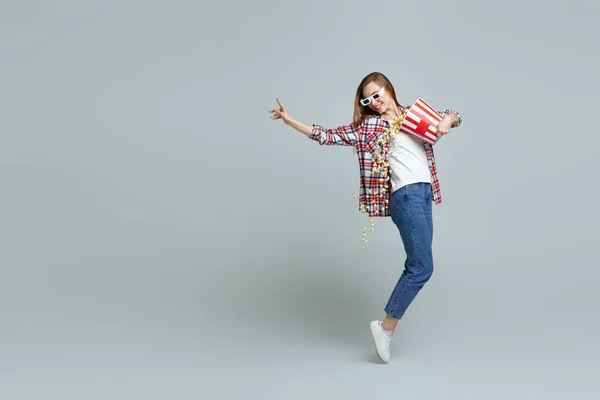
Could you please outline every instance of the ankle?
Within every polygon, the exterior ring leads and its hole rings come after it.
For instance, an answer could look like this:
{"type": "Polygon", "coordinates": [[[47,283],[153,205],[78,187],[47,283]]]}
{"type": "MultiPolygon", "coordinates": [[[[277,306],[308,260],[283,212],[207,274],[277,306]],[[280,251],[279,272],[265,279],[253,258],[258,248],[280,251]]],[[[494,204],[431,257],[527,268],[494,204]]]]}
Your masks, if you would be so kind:
{"type": "Polygon", "coordinates": [[[387,333],[393,333],[395,327],[383,324],[382,322],[381,325],[381,326],[383,330],[387,333]]]}
{"type": "Polygon", "coordinates": [[[395,329],[397,325],[397,320],[394,319],[388,316],[386,316],[381,322],[381,327],[386,331],[393,332],[395,329]]]}

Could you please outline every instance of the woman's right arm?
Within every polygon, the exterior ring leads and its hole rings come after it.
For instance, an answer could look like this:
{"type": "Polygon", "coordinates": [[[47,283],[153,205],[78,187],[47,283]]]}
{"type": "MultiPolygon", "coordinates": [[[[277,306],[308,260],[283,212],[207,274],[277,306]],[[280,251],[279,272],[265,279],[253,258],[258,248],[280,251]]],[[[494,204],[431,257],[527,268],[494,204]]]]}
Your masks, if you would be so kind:
{"type": "Polygon", "coordinates": [[[309,125],[296,120],[290,117],[287,111],[277,99],[280,108],[268,111],[272,114],[271,119],[275,120],[282,119],[285,124],[297,130],[305,135],[312,140],[316,141],[322,145],[336,145],[353,146],[358,142],[359,130],[355,128],[353,124],[338,127],[334,129],[326,129],[319,125],[309,125]]]}

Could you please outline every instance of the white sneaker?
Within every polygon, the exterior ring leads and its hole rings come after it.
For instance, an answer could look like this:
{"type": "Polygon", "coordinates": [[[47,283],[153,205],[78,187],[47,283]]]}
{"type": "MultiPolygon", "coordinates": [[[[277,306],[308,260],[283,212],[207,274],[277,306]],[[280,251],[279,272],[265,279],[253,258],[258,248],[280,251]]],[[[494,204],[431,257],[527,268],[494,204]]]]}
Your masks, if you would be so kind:
{"type": "Polygon", "coordinates": [[[388,363],[390,359],[391,344],[393,340],[392,336],[386,334],[380,324],[380,320],[375,320],[377,321],[372,321],[370,325],[372,334],[375,342],[376,350],[378,356],[384,363],[388,363]]]}

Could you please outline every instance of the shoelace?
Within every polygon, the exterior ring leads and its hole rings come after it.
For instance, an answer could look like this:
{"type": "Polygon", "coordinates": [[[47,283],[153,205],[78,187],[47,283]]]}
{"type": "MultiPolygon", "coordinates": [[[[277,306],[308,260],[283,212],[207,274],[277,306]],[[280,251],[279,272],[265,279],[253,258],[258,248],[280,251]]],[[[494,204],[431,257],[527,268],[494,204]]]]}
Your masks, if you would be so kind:
{"type": "Polygon", "coordinates": [[[391,345],[393,341],[394,340],[392,336],[389,336],[387,341],[386,342],[385,352],[388,353],[390,352],[391,346],[391,345]]]}

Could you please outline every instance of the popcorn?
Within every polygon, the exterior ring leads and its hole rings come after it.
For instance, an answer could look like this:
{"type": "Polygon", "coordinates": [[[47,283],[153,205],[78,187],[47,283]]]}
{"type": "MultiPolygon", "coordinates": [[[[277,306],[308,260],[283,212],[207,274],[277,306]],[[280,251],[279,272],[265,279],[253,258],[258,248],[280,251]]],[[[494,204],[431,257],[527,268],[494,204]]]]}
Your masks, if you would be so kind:
{"type": "MultiPolygon", "coordinates": [[[[383,197],[386,211],[389,207],[389,201],[385,196],[391,188],[391,168],[390,164],[387,160],[390,153],[390,141],[396,139],[398,133],[408,110],[403,110],[398,118],[391,122],[389,128],[384,131],[382,136],[376,142],[377,146],[374,153],[374,160],[372,170],[373,174],[379,174],[380,176],[378,180],[379,184],[377,193],[373,194],[369,188],[367,192],[367,203],[371,202],[373,211],[378,211],[378,207],[376,203],[383,197]]],[[[365,245],[368,241],[366,238],[367,232],[367,228],[363,226],[363,231],[362,242],[363,240],[362,250],[365,250],[365,245]]],[[[369,218],[370,232],[374,232],[374,223],[373,218],[369,218]]],[[[363,214],[367,212],[364,204],[359,208],[363,214]]]]}

